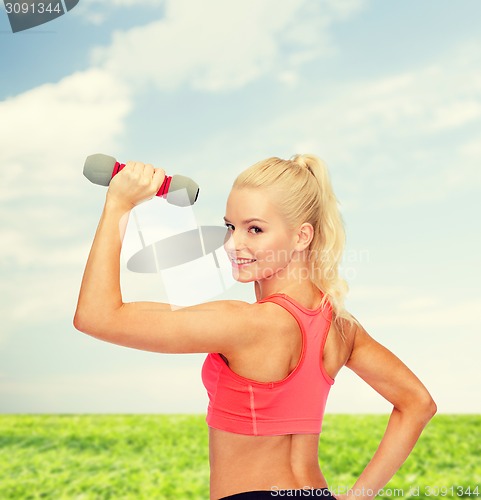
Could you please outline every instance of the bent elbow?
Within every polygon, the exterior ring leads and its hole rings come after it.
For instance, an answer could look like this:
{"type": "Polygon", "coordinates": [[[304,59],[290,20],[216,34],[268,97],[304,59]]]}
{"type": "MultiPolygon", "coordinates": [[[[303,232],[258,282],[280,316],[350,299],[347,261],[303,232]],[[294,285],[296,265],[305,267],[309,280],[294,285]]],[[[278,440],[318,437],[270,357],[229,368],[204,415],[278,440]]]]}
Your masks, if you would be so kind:
{"type": "Polygon", "coordinates": [[[433,418],[436,413],[437,413],[437,405],[431,396],[426,408],[427,415],[429,415],[429,419],[433,418]]]}
{"type": "Polygon", "coordinates": [[[75,329],[83,333],[87,333],[88,328],[87,326],[87,322],[85,316],[82,312],[77,309],[74,315],[73,321],[73,325],[75,329]]]}
{"type": "Polygon", "coordinates": [[[423,385],[415,388],[411,388],[405,392],[399,400],[395,402],[394,407],[403,414],[417,421],[421,424],[426,425],[431,418],[437,413],[437,405],[429,392],[423,385]]]}
{"type": "Polygon", "coordinates": [[[73,323],[74,328],[81,332],[97,339],[102,340],[107,342],[118,343],[119,322],[115,320],[115,315],[116,314],[87,309],[79,307],[74,314],[73,323]]]}
{"type": "Polygon", "coordinates": [[[96,336],[96,330],[98,330],[98,322],[92,320],[92,315],[87,313],[81,309],[77,308],[73,320],[73,325],[77,330],[81,332],[92,336],[96,336]]]}
{"type": "Polygon", "coordinates": [[[424,401],[418,408],[419,415],[418,416],[422,422],[422,426],[425,427],[429,422],[433,418],[437,411],[437,406],[434,400],[430,397],[424,401]]]}
{"type": "Polygon", "coordinates": [[[413,398],[412,403],[410,406],[410,410],[415,417],[423,424],[423,427],[433,418],[437,411],[437,406],[434,400],[427,390],[413,398]]]}
{"type": "Polygon", "coordinates": [[[428,420],[429,420],[436,414],[437,410],[437,406],[434,400],[427,390],[425,390],[418,396],[418,400],[416,404],[419,412],[428,420]]]}

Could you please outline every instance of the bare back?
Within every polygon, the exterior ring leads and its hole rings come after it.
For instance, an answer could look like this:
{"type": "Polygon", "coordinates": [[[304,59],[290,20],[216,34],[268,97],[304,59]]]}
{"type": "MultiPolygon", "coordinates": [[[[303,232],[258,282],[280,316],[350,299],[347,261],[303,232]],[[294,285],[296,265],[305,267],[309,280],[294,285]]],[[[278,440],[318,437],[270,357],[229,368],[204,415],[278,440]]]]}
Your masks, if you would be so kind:
{"type": "MultiPolygon", "coordinates": [[[[211,499],[216,499],[243,491],[281,489],[299,489],[305,487],[322,488],[328,486],[319,466],[318,457],[319,434],[294,434],[275,436],[252,436],[237,434],[209,428],[209,449],[211,472],[211,499]]],[[[255,348],[245,352],[239,352],[226,358],[230,368],[245,377],[261,381],[282,380],[296,367],[301,351],[302,337],[297,323],[289,313],[272,304],[265,304],[276,316],[276,328],[255,348]]],[[[344,332],[346,337],[343,341],[334,323],[331,323],[324,350],[323,361],[327,372],[333,379],[348,359],[352,349],[354,335],[349,331],[344,332]]]]}

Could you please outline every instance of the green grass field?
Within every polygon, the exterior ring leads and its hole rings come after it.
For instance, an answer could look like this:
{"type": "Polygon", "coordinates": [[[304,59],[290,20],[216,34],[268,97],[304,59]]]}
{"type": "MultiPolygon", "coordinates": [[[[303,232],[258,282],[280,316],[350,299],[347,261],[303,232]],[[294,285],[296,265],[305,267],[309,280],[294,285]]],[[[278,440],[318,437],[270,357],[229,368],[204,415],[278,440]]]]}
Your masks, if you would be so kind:
{"type": "MultiPolygon", "coordinates": [[[[0,499],[195,499],[208,499],[208,465],[207,428],[202,415],[38,415],[0,415],[0,499]]],[[[481,415],[437,415],[426,428],[411,456],[378,498],[481,498],[481,415]]],[[[327,415],[324,421],[320,449],[321,466],[331,488],[351,486],[375,450],[388,420],[388,415],[327,415]]]]}

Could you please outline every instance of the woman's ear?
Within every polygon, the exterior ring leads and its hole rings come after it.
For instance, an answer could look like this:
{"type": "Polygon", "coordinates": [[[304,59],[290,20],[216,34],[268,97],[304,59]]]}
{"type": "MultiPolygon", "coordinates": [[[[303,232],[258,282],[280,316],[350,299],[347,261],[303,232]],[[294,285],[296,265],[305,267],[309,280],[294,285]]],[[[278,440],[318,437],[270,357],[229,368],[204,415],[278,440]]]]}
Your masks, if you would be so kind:
{"type": "Polygon", "coordinates": [[[297,234],[296,250],[301,252],[308,248],[314,236],[314,230],[313,226],[309,223],[303,223],[299,228],[297,234]]]}

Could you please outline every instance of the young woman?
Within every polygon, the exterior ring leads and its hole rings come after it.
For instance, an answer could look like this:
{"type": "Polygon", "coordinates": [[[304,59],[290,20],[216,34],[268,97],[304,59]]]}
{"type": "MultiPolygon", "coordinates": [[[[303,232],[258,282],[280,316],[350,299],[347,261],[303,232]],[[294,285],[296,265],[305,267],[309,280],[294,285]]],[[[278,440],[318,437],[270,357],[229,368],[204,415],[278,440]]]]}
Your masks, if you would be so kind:
{"type": "Polygon", "coordinates": [[[344,245],[344,228],[325,165],[313,155],[298,155],[289,160],[270,158],[249,168],[236,179],[227,202],[225,221],[227,228],[225,248],[231,261],[234,277],[242,283],[254,283],[257,302],[253,304],[237,301],[218,301],[175,310],[165,303],[124,303],[120,292],[119,263],[122,238],[130,209],[156,194],[163,180],[165,171],[132,161],[110,183],[104,208],[83,277],[74,324],[77,329],[102,340],[133,348],[164,353],[208,353],[202,375],[209,397],[208,415],[211,476],[210,499],[249,499],[298,496],[345,499],[374,498],[377,491],[385,485],[407,458],[425,426],[436,411],[435,403],[419,379],[393,354],[373,339],[343,306],[347,286],[337,272],[344,245]],[[394,406],[384,435],[376,452],[348,493],[332,496],[318,463],[318,445],[326,399],[337,373],[346,365],[394,406]]]}

